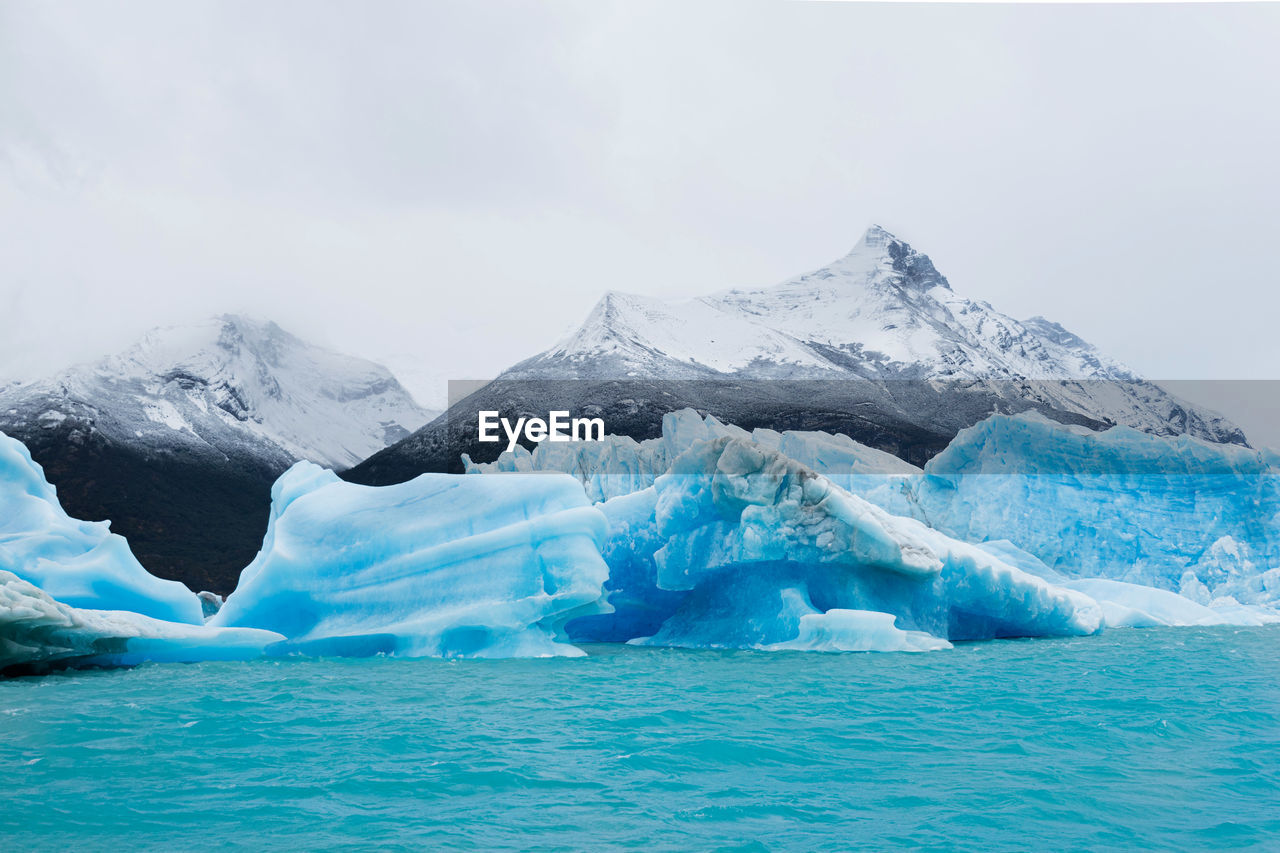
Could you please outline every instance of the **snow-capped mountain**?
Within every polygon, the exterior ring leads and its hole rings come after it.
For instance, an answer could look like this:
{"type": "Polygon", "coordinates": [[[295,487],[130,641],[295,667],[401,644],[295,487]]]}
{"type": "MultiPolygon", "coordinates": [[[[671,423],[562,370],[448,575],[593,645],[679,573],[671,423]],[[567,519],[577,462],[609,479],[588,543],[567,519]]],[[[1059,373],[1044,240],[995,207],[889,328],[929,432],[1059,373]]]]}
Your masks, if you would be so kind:
{"type": "Polygon", "coordinates": [[[1057,324],[1038,316],[1021,322],[984,303],[959,296],[929,258],[879,226],[872,226],[849,254],[825,266],[772,287],[755,290],[734,290],[675,303],[615,292],[606,293],[579,329],[554,347],[505,371],[503,379],[632,377],[682,379],[725,377],[772,379],[856,379],[944,383],[968,390],[977,382],[1000,398],[1028,400],[1106,423],[1121,423],[1156,434],[1189,433],[1212,441],[1244,443],[1242,432],[1223,418],[1176,399],[1057,324]]]}
{"type": "Polygon", "coordinates": [[[960,296],[927,256],[883,229],[873,225],[844,258],[770,288],[725,291],[677,303],[617,292],[606,293],[577,330],[548,350],[519,363],[423,429],[344,474],[355,482],[394,483],[426,470],[457,470],[460,451],[479,461],[493,454],[491,446],[476,443],[476,410],[499,409],[528,416],[567,407],[603,416],[609,431],[642,440],[657,435],[663,413],[688,406],[748,428],[819,430],[842,433],[921,466],[960,430],[992,414],[1035,409],[1057,420],[1100,428],[1121,423],[1156,435],[1190,434],[1214,442],[1245,444],[1243,432],[1224,418],[1176,398],[1055,323],[1038,316],[1021,322],[984,303],[960,296]]]}
{"type": "Polygon", "coordinates": [[[153,450],[182,449],[231,455],[248,450],[285,465],[304,458],[334,468],[345,468],[405,436],[426,422],[432,414],[418,406],[386,368],[368,361],[327,351],[298,339],[275,324],[229,315],[196,324],[154,329],[128,350],[47,379],[0,392],[0,427],[21,431],[36,426],[48,428],[66,422],[153,450]]]}
{"type": "Polygon", "coordinates": [[[0,388],[0,430],[26,443],[73,517],[112,520],[113,530],[126,536],[140,561],[153,573],[217,591],[229,591],[262,540],[274,478],[301,458],[335,468],[345,468],[411,433],[434,415],[418,406],[388,370],[372,362],[332,352],[300,340],[273,323],[227,315],[201,323],[155,329],[127,350],[42,380],[0,388]]]}

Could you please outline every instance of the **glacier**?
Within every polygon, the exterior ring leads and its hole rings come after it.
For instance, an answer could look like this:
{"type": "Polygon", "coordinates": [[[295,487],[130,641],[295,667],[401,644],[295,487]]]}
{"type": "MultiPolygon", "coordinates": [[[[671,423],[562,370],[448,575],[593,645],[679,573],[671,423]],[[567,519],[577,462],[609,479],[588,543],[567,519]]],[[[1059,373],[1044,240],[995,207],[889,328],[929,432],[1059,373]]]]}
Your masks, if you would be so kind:
{"type": "Polygon", "coordinates": [[[599,552],[608,526],[604,515],[589,502],[580,484],[568,475],[514,473],[488,477],[427,474],[397,486],[369,487],[342,482],[332,471],[301,461],[284,473],[273,486],[271,515],[262,551],[243,572],[238,586],[207,624],[218,627],[258,628],[277,632],[287,639],[271,653],[464,657],[524,657],[583,654],[564,639],[564,622],[608,608],[601,593],[609,572],[599,552]]]}
{"type": "Polygon", "coordinates": [[[72,519],[59,504],[56,492],[23,443],[0,432],[0,569],[31,583],[61,603],[75,608],[133,612],[159,620],[194,625],[203,624],[201,601],[180,582],[160,579],[148,573],[133,555],[125,538],[111,533],[107,522],[89,522],[72,519]]]}

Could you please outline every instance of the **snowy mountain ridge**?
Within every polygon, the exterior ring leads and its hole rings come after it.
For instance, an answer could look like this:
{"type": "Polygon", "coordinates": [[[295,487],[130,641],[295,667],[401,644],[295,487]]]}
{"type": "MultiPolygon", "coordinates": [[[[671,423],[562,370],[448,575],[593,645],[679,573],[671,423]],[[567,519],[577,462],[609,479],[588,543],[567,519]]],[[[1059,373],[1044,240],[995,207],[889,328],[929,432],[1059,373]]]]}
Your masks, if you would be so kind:
{"type": "Polygon", "coordinates": [[[21,432],[36,425],[48,429],[79,422],[83,430],[97,430],[118,441],[153,449],[181,449],[230,455],[242,449],[280,466],[304,458],[333,467],[349,466],[399,439],[426,422],[432,414],[418,406],[386,368],[365,360],[334,353],[298,339],[275,324],[233,315],[223,315],[201,323],[152,329],[134,346],[92,364],[71,368],[51,378],[0,389],[0,430],[21,432]]]}
{"type": "Polygon", "coordinates": [[[1190,433],[1212,441],[1244,443],[1243,433],[1226,419],[1173,397],[1056,323],[1037,316],[1021,322],[985,303],[959,296],[929,258],[879,226],[871,226],[848,254],[825,266],[768,288],[727,291],[676,303],[609,291],[577,330],[547,351],[517,364],[499,377],[505,379],[710,379],[726,377],[757,379],[862,379],[877,382],[913,381],[944,382],[966,390],[979,383],[1000,398],[1027,400],[1111,423],[1121,423],[1157,434],[1190,433]]]}

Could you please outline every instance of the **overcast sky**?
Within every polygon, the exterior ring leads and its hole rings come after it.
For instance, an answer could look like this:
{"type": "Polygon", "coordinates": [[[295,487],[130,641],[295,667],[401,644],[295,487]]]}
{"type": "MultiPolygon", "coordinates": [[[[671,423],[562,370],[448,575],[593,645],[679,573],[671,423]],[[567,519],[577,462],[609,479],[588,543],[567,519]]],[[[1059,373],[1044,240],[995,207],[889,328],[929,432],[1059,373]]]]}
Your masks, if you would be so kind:
{"type": "Polygon", "coordinates": [[[447,378],[484,377],[555,342],[610,288],[678,298],[735,286],[768,285],[841,256],[876,221],[929,254],[957,290],[1017,317],[1047,315],[1154,379],[1280,379],[1280,289],[1273,255],[1280,223],[1280,5],[944,6],[825,3],[484,2],[346,3],[0,2],[0,374],[26,377],[115,350],[149,327],[235,310],[266,317],[321,344],[388,362],[425,404],[442,402],[447,378]]]}

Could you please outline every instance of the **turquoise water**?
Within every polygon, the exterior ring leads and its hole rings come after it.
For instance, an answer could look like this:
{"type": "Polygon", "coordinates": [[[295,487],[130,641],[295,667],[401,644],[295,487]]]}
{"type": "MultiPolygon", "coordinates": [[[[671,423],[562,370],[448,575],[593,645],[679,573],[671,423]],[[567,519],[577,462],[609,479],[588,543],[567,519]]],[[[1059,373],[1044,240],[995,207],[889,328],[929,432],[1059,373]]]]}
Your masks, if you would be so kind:
{"type": "Polygon", "coordinates": [[[922,655],[711,652],[598,646],[588,658],[522,661],[298,660],[143,667],[0,681],[0,847],[6,850],[439,849],[841,850],[857,847],[991,850],[1200,849],[1280,849],[1280,628],[1118,630],[1088,639],[991,642],[922,655]]]}

